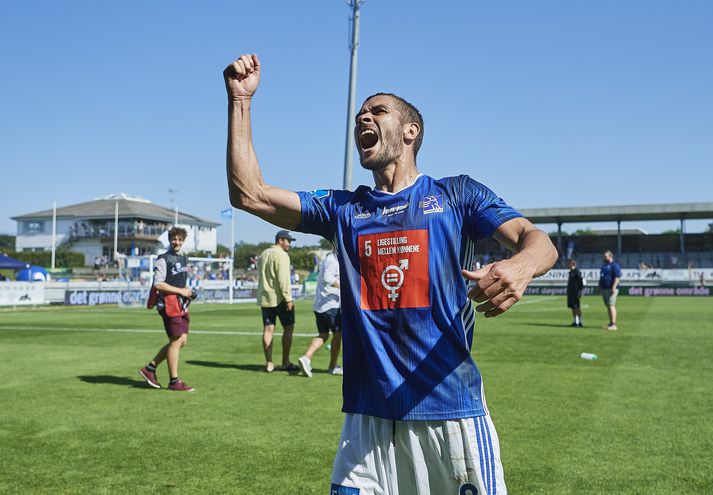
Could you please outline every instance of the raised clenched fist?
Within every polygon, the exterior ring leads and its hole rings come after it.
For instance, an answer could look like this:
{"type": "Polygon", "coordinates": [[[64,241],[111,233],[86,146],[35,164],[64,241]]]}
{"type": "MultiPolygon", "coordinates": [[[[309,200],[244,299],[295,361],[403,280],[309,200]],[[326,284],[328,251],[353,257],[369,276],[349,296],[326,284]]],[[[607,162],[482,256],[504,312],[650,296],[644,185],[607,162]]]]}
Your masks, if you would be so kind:
{"type": "Polygon", "coordinates": [[[258,57],[254,54],[250,55],[244,54],[227,66],[223,73],[229,99],[250,99],[256,90],[259,84],[260,74],[260,63],[258,57]]]}

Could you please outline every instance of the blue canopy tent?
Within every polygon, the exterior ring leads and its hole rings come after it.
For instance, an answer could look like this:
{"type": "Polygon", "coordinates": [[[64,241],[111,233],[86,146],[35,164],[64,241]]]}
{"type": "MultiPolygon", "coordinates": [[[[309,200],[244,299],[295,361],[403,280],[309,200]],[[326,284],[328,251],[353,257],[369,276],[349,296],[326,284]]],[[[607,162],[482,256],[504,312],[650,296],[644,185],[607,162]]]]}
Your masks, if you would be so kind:
{"type": "Polygon", "coordinates": [[[41,281],[46,281],[50,280],[50,277],[46,270],[43,267],[35,266],[34,265],[20,270],[16,273],[16,281],[26,281],[30,282],[41,281]]]}
{"type": "Polygon", "coordinates": [[[17,270],[20,269],[29,268],[30,264],[10,257],[4,254],[0,253],[0,269],[13,269],[17,270]]]}

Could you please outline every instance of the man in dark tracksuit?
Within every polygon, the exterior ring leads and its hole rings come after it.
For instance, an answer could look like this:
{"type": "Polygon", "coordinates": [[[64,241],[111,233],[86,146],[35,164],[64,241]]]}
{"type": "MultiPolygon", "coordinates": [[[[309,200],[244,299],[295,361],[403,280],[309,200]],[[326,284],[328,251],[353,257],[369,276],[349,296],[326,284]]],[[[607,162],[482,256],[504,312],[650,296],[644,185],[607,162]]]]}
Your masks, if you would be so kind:
{"type": "Polygon", "coordinates": [[[580,300],[581,299],[584,285],[583,278],[579,269],[576,268],[576,260],[570,259],[568,263],[570,268],[567,287],[567,306],[571,309],[573,318],[572,327],[583,327],[580,300]]]}
{"type": "Polygon", "coordinates": [[[192,392],[194,388],[187,386],[178,376],[178,369],[180,349],[186,344],[188,335],[189,317],[187,309],[187,303],[196,296],[191,289],[186,287],[187,279],[187,258],[179,253],[187,234],[184,228],[174,227],[169,231],[169,240],[172,247],[165,253],[158,257],[154,271],[153,289],[158,290],[158,300],[156,306],[163,320],[164,327],[169,339],[168,344],[161,348],[152,361],[147,365],[139,370],[139,374],[144,378],[149,385],[155,388],[162,388],[156,377],[156,367],[166,359],[169,368],[170,382],[168,389],[176,391],[185,391],[192,392]]]}

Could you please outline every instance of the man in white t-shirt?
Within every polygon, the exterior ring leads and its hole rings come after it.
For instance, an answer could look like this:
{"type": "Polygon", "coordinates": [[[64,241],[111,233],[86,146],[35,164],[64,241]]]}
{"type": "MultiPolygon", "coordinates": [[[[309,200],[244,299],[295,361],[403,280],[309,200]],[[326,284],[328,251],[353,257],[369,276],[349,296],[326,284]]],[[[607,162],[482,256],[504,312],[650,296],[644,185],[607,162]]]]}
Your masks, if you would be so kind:
{"type": "Polygon", "coordinates": [[[339,266],[335,251],[331,251],[319,265],[319,274],[315,298],[313,306],[319,335],[312,340],[304,356],[299,358],[298,363],[303,374],[308,377],[312,376],[311,360],[314,354],[328,339],[330,330],[332,331],[333,335],[329,368],[329,373],[333,375],[343,375],[342,367],[337,364],[341,345],[341,322],[340,299],[339,266]]]}

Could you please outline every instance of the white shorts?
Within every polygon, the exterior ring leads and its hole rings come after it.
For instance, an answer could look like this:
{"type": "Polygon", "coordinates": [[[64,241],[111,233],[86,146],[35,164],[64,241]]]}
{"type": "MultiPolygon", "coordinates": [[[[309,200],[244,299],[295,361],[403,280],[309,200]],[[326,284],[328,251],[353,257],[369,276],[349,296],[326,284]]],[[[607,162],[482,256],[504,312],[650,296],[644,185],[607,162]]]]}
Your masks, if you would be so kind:
{"type": "Polygon", "coordinates": [[[505,495],[507,491],[505,486],[497,434],[489,415],[466,419],[435,421],[396,421],[360,414],[347,414],[345,420],[332,473],[330,495],[505,495]]]}

